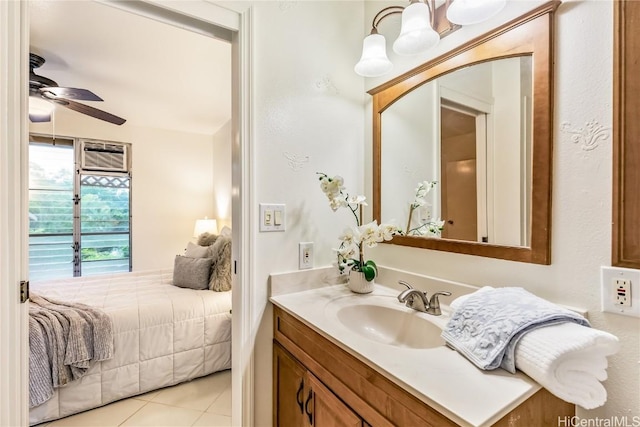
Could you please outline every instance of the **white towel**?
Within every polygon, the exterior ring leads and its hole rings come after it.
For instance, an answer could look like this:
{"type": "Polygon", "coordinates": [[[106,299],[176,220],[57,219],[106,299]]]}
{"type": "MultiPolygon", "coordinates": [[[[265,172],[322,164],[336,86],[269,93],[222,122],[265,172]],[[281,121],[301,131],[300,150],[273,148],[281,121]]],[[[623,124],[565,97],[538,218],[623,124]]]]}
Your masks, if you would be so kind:
{"type": "MultiPolygon", "coordinates": [[[[603,405],[606,401],[607,395],[606,390],[600,382],[607,379],[607,357],[616,353],[619,349],[619,341],[617,337],[607,332],[573,323],[562,323],[544,327],[529,331],[521,337],[515,348],[515,366],[559,398],[587,409],[592,409],[603,405]]],[[[451,303],[451,307],[455,312],[470,295],[459,296],[451,303]]],[[[484,292],[494,288],[486,286],[475,292],[484,292]]]]}
{"type": "Polygon", "coordinates": [[[578,405],[586,409],[592,409],[603,405],[607,398],[606,388],[599,382],[607,379],[607,357],[616,353],[619,349],[618,338],[607,332],[571,323],[564,323],[537,329],[524,335],[516,346],[515,357],[516,367],[528,375],[552,393],[564,400],[578,405]]]}

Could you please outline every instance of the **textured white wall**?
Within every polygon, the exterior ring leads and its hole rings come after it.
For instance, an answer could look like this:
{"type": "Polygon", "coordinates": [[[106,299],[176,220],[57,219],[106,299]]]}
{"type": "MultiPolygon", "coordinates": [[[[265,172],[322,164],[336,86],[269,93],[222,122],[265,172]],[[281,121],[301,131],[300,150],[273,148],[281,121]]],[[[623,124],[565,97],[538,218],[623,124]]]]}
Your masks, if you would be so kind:
{"type": "Polygon", "coordinates": [[[332,212],[325,196],[320,190],[316,172],[343,176],[348,190],[354,194],[363,194],[364,91],[362,79],[352,71],[360,53],[363,28],[363,6],[362,2],[312,1],[253,1],[253,98],[255,161],[253,173],[258,203],[286,203],[286,232],[257,233],[255,241],[255,277],[253,295],[255,317],[261,320],[251,328],[257,336],[255,348],[255,425],[260,426],[271,425],[272,315],[267,299],[269,273],[298,270],[298,242],[314,241],[315,246],[314,265],[330,265],[335,259],[332,249],[336,247],[338,234],[354,220],[346,210],[332,212]]]}
{"type": "MultiPolygon", "coordinates": [[[[586,308],[593,326],[610,332],[621,338],[622,350],[609,359],[608,379],[605,383],[608,393],[608,402],[602,407],[591,411],[579,410],[577,415],[584,417],[640,416],[640,320],[600,312],[600,266],[610,265],[611,248],[612,152],[611,142],[612,92],[612,42],[613,22],[611,1],[564,1],[556,15],[553,193],[552,204],[552,265],[544,266],[382,244],[375,251],[375,260],[386,266],[478,285],[520,285],[534,293],[555,302],[586,308]],[[603,139],[591,138],[597,134],[605,134],[603,139]]],[[[474,27],[467,27],[443,40],[433,53],[413,59],[389,57],[396,63],[396,75],[482,32],[491,26],[505,21],[544,2],[523,0],[509,3],[503,14],[487,23],[474,27]]],[[[365,2],[365,16],[370,17],[385,3],[365,2]]],[[[374,87],[388,78],[366,80],[367,88],[374,87]]],[[[390,28],[388,40],[396,36],[390,28]]]]}
{"type": "Polygon", "coordinates": [[[132,229],[133,236],[132,249],[133,270],[137,271],[162,268],[172,268],[175,255],[182,252],[192,237],[195,220],[205,216],[214,217],[213,188],[213,149],[212,136],[183,132],[137,127],[126,123],[122,126],[117,126],[59,108],[54,123],[31,123],[30,132],[127,142],[132,144],[132,229]]]}

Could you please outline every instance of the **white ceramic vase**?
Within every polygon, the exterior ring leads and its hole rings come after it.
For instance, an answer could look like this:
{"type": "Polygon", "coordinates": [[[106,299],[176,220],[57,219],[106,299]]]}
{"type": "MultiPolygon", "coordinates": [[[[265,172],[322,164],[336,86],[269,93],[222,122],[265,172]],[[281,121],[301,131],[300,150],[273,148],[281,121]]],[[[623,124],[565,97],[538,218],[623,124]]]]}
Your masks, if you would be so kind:
{"type": "Polygon", "coordinates": [[[350,271],[348,281],[348,287],[352,292],[362,294],[371,293],[374,289],[374,281],[367,281],[365,278],[364,273],[356,271],[350,271]]]}

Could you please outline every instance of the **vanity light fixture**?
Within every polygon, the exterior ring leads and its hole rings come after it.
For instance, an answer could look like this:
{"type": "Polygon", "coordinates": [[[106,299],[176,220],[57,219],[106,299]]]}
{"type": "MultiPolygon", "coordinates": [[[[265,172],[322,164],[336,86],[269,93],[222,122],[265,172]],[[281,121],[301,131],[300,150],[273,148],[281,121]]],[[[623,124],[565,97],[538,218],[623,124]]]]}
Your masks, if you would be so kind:
{"type": "Polygon", "coordinates": [[[436,0],[410,0],[410,4],[406,7],[400,6],[391,6],[382,9],[373,17],[371,33],[364,39],[362,55],[354,69],[357,74],[366,77],[379,77],[392,70],[393,66],[386,53],[386,41],[384,36],[378,33],[378,26],[386,17],[396,14],[402,14],[402,21],[400,34],[393,44],[393,51],[400,55],[415,55],[426,51],[436,46],[441,38],[458,29],[463,25],[469,25],[485,21],[500,12],[506,4],[506,0],[445,0],[442,5],[436,8],[436,0]]]}

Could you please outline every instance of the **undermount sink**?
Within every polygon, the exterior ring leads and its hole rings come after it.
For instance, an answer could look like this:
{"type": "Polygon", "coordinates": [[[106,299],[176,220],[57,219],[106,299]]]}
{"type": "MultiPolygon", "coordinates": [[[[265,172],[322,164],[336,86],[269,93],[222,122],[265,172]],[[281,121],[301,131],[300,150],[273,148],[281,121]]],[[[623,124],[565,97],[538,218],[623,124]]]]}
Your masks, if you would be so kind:
{"type": "Polygon", "coordinates": [[[339,302],[335,303],[336,307],[330,307],[329,311],[334,313],[337,321],[345,328],[363,337],[378,343],[407,348],[426,349],[440,346],[445,343],[441,336],[442,328],[427,318],[428,314],[421,313],[407,308],[395,299],[371,296],[369,302],[360,301],[357,297],[346,298],[339,302]]]}

